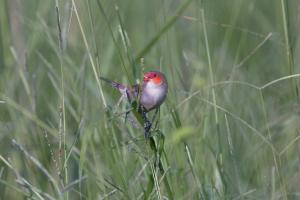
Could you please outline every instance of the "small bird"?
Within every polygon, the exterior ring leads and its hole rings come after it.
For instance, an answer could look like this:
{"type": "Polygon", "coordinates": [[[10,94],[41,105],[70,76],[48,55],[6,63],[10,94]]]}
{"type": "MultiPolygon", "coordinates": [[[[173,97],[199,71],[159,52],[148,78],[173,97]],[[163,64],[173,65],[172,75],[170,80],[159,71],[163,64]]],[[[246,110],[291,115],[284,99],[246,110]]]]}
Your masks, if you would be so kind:
{"type": "Polygon", "coordinates": [[[124,96],[131,102],[135,100],[139,100],[139,104],[143,107],[143,111],[145,112],[149,112],[149,111],[159,107],[164,101],[166,98],[168,90],[168,84],[164,74],[160,72],[156,71],[151,71],[144,73],[143,79],[143,83],[141,85],[137,84],[134,85],[130,87],[126,87],[126,86],[122,84],[108,79],[103,77],[99,77],[101,79],[108,83],[115,88],[119,90],[122,95],[124,96]]]}
{"type": "Polygon", "coordinates": [[[149,139],[150,131],[152,124],[147,117],[146,113],[158,107],[163,103],[166,98],[168,90],[168,84],[164,74],[160,72],[156,71],[151,71],[144,73],[143,80],[142,84],[136,84],[130,87],[126,87],[126,86],[122,84],[108,79],[103,77],[99,78],[108,83],[115,88],[119,90],[122,95],[127,98],[127,100],[131,103],[135,101],[139,101],[139,106],[138,111],[141,115],[143,119],[144,123],[145,137],[149,139]]]}

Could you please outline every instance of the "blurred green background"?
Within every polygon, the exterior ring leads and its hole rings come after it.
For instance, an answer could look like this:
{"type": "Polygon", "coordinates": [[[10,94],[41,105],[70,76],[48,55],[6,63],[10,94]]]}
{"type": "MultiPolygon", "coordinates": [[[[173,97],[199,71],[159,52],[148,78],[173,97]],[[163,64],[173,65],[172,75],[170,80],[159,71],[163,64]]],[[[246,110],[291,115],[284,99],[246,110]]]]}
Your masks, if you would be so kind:
{"type": "Polygon", "coordinates": [[[132,0],[67,0],[63,1],[19,0],[0,0],[0,199],[247,199],[300,199],[299,142],[299,52],[300,2],[296,0],[228,0],[224,1],[210,0],[154,0],[150,1],[132,0]],[[146,70],[159,70],[165,73],[169,83],[168,99],[161,107],[153,137],[159,152],[150,149],[151,143],[144,138],[142,129],[125,120],[123,113],[128,109],[126,102],[117,107],[119,93],[106,85],[100,83],[96,76],[100,75],[128,84],[133,84],[146,70]],[[162,163],[164,173],[159,169],[158,162],[162,163]]]}

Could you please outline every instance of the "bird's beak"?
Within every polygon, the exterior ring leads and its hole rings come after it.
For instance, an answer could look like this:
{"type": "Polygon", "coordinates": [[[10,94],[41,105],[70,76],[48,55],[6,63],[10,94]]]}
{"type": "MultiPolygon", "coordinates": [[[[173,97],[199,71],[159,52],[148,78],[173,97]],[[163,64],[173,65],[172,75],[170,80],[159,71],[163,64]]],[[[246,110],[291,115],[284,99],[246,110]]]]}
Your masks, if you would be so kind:
{"type": "Polygon", "coordinates": [[[143,77],[144,82],[148,82],[150,79],[148,76],[144,75],[144,79],[143,77]]]}

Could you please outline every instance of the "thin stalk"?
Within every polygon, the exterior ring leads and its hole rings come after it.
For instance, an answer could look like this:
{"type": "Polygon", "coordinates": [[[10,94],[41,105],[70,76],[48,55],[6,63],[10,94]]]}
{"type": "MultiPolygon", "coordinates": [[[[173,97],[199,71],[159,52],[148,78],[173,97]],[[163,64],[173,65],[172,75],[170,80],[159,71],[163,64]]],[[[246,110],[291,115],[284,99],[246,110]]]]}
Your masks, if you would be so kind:
{"type": "MultiPolygon", "coordinates": [[[[286,53],[288,64],[289,70],[289,74],[292,75],[294,74],[294,70],[293,53],[290,43],[289,26],[288,15],[288,11],[287,4],[286,0],[281,0],[282,14],[283,21],[284,37],[285,41],[286,53]]],[[[297,83],[296,84],[295,80],[291,79],[291,84],[292,92],[294,96],[296,101],[299,102],[299,97],[297,83]]],[[[283,189],[284,197],[282,198],[287,199],[287,196],[285,184],[283,182],[282,178],[280,176],[280,181],[283,189]]]]}
{"type": "Polygon", "coordinates": [[[155,168],[152,162],[150,165],[150,166],[153,178],[156,191],[157,197],[158,200],[161,200],[162,198],[160,190],[158,181],[157,176],[157,170],[155,170],[155,168]]]}
{"type": "Polygon", "coordinates": [[[133,75],[135,80],[138,78],[139,74],[138,72],[137,74],[137,63],[134,62],[134,59],[132,53],[131,54],[130,42],[125,29],[124,24],[122,20],[118,6],[115,6],[116,12],[117,12],[117,16],[119,21],[120,28],[120,32],[123,42],[124,46],[127,56],[127,58],[132,68],[133,75]]]}
{"type": "Polygon", "coordinates": [[[172,26],[177,20],[180,16],[190,4],[193,1],[191,0],[186,0],[179,8],[175,13],[175,15],[170,19],[168,21],[162,29],[151,39],[148,43],[137,55],[135,59],[135,63],[138,63],[141,58],[149,51],[154,44],[156,44],[156,43],[166,31],[170,29],[172,26]]]}
{"type": "MultiPolygon", "coordinates": [[[[288,14],[287,3],[285,0],[281,0],[282,14],[283,21],[284,37],[285,41],[286,53],[288,63],[289,71],[289,75],[295,74],[294,73],[294,67],[293,56],[293,52],[290,43],[289,27],[288,14]]],[[[293,80],[291,80],[291,85],[293,92],[293,94],[298,102],[299,102],[299,97],[298,93],[297,86],[296,82],[293,80]],[[295,89],[295,90],[293,89],[294,87],[295,89]]]]}
{"type": "MultiPolygon", "coordinates": [[[[137,112],[136,104],[133,103],[132,106],[133,107],[132,111],[138,122],[143,128],[144,126],[145,120],[149,120],[144,118],[147,118],[142,112],[140,108],[137,112]]],[[[159,154],[163,151],[159,146],[159,141],[157,145],[153,137],[148,137],[150,138],[146,140],[149,145],[155,156],[156,155],[161,155],[159,154]]],[[[169,195],[169,199],[174,199],[173,194],[171,187],[167,178],[167,176],[165,176],[163,180],[168,194],[169,195]]],[[[157,159],[157,161],[158,167],[161,174],[162,175],[166,175],[166,171],[162,163],[161,157],[157,158],[157,159]]],[[[163,148],[163,146],[160,147],[163,148]]],[[[155,181],[153,180],[152,180],[150,181],[155,181]]],[[[160,134],[162,134],[161,132],[160,134]]],[[[156,158],[155,160],[156,161],[156,158]]]]}
{"type": "MultiPolygon", "coordinates": [[[[262,105],[263,112],[264,118],[265,123],[267,127],[268,137],[268,141],[269,139],[271,143],[271,136],[270,127],[269,129],[267,114],[263,95],[262,90],[259,90],[261,103],[262,105]]],[[[284,187],[281,188],[285,188],[284,186],[285,184],[283,182],[282,177],[279,170],[279,165],[277,159],[277,153],[272,147],[272,153],[275,167],[275,171],[279,179],[280,185],[284,187]]],[[[272,181],[276,182],[275,176],[272,181]]],[[[286,199],[286,192],[284,191],[285,196],[284,199],[286,199]]]]}
{"type": "MultiPolygon", "coordinates": [[[[60,65],[61,81],[61,102],[62,122],[62,130],[60,130],[62,135],[63,135],[63,141],[64,161],[63,167],[64,173],[64,183],[65,185],[68,184],[68,167],[66,163],[67,163],[67,152],[66,133],[66,123],[65,104],[65,99],[64,82],[63,63],[63,56],[64,52],[63,45],[62,31],[61,26],[61,22],[59,10],[59,5],[58,0],[56,0],[55,11],[56,9],[57,24],[59,41],[59,61],[60,65]]],[[[69,192],[66,192],[66,199],[69,199],[69,192]]],[[[60,153],[61,151],[61,140],[60,142],[60,153]]]]}
{"type": "MultiPolygon", "coordinates": [[[[119,57],[123,68],[126,76],[129,81],[131,80],[127,69],[126,70],[125,62],[122,56],[122,54],[117,41],[115,37],[114,36],[112,28],[109,22],[109,20],[101,3],[100,0],[97,0],[97,3],[102,15],[103,15],[104,18],[106,23],[107,23],[108,28],[112,37],[112,39],[116,47],[117,51],[119,57]]],[[[71,0],[73,1],[75,0],[71,0]]]]}
{"type": "Polygon", "coordinates": [[[203,190],[202,185],[195,171],[194,163],[191,157],[191,155],[189,147],[186,143],[185,145],[185,150],[187,155],[189,166],[190,164],[191,171],[194,178],[197,186],[199,189],[199,199],[204,199],[204,194],[203,190]]]}
{"type": "Polygon", "coordinates": [[[98,46],[96,40],[96,36],[94,28],[95,27],[95,23],[94,19],[92,15],[91,5],[90,0],[88,0],[87,4],[90,24],[91,29],[92,39],[94,46],[94,53],[96,61],[96,66],[98,67],[98,71],[100,69],[100,65],[99,52],[98,46]]]}
{"type": "MultiPolygon", "coordinates": [[[[209,46],[207,32],[206,26],[206,22],[205,18],[204,9],[201,9],[201,15],[203,28],[203,32],[205,41],[205,45],[208,61],[209,70],[210,82],[211,85],[214,85],[214,82],[213,73],[211,59],[209,46]]],[[[216,124],[218,124],[218,118],[216,98],[215,91],[214,87],[212,87],[212,94],[214,107],[214,111],[216,124]]]]}
{"type": "Polygon", "coordinates": [[[82,25],[77,9],[77,7],[74,0],[72,0],[72,4],[74,8],[75,13],[79,26],[83,39],[86,49],[87,50],[90,62],[91,63],[95,78],[96,78],[97,83],[102,100],[104,107],[107,108],[107,104],[105,99],[104,96],[101,85],[100,81],[98,77],[98,75],[95,64],[94,63],[92,55],[87,41],[85,33],[83,29],[82,25]]]}

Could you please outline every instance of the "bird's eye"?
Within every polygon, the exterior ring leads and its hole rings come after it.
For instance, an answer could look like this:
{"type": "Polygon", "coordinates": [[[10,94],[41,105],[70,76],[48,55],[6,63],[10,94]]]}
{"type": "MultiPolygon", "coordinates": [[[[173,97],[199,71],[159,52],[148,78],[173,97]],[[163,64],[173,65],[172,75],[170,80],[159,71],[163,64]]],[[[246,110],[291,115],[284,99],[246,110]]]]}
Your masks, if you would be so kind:
{"type": "Polygon", "coordinates": [[[154,74],[153,77],[156,77],[158,75],[154,74]]]}

